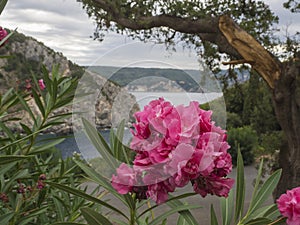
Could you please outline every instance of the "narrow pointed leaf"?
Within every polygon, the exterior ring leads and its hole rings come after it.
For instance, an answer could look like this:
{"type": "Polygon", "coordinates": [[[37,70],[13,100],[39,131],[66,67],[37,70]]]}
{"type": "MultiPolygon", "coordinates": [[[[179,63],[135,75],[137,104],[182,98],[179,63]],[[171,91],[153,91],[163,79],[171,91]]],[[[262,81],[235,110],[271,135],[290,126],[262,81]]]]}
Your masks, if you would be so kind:
{"type": "Polygon", "coordinates": [[[212,204],[210,209],[211,221],[211,225],[218,225],[218,221],[216,215],[213,205],[212,204]]]}
{"type": "Polygon", "coordinates": [[[59,222],[52,224],[53,225],[85,225],[87,224],[72,222],[59,222]]]}
{"type": "Polygon", "coordinates": [[[1,15],[3,11],[8,1],[9,0],[1,0],[0,3],[0,13],[1,15]]]}
{"type": "Polygon", "coordinates": [[[8,155],[4,156],[0,156],[0,165],[3,165],[8,164],[13,162],[22,161],[22,160],[30,158],[32,156],[17,156],[11,155],[8,155]]]}
{"type": "Polygon", "coordinates": [[[93,210],[89,208],[81,208],[81,211],[84,218],[85,218],[89,225],[113,225],[108,219],[99,213],[98,213],[93,210]]]}
{"type": "Polygon", "coordinates": [[[50,182],[46,182],[50,185],[54,187],[67,192],[83,198],[92,202],[99,204],[112,210],[121,215],[127,219],[127,216],[122,212],[116,208],[111,205],[107,203],[84,192],[80,190],[72,188],[71,187],[56,183],[50,182]]]}
{"type": "Polygon", "coordinates": [[[261,179],[263,166],[263,160],[261,160],[260,165],[258,171],[258,175],[257,175],[255,184],[254,188],[250,202],[250,203],[247,214],[252,210],[254,203],[254,199],[258,191],[261,179]]]}
{"type": "Polygon", "coordinates": [[[261,205],[263,203],[268,199],[276,187],[278,183],[281,176],[281,170],[277,170],[267,179],[257,193],[253,201],[255,201],[254,202],[250,211],[249,214],[254,211],[258,209],[261,205]]]}
{"type": "Polygon", "coordinates": [[[254,219],[244,224],[247,225],[266,225],[270,223],[271,222],[273,222],[269,219],[265,218],[258,218],[254,219]]]}
{"type": "Polygon", "coordinates": [[[244,169],[244,165],[242,156],[240,150],[238,150],[237,165],[237,169],[236,188],[236,195],[235,210],[235,214],[234,219],[236,223],[242,215],[243,213],[243,209],[245,194],[245,184],[244,169]]]}
{"type": "MultiPolygon", "coordinates": [[[[175,207],[171,207],[173,208],[168,211],[157,217],[152,221],[148,224],[150,225],[154,225],[158,224],[162,221],[169,217],[171,215],[175,213],[177,213],[183,211],[194,209],[200,208],[200,206],[194,205],[178,205],[175,207]]],[[[192,222],[191,224],[193,224],[192,222]]]]}
{"type": "MultiPolygon", "coordinates": [[[[178,196],[173,197],[172,198],[170,194],[170,198],[164,203],[167,203],[171,204],[170,202],[178,200],[177,201],[176,203],[179,204],[177,203],[184,204],[180,202],[179,199],[183,199],[188,197],[196,195],[196,193],[186,193],[178,196]]],[[[138,217],[139,218],[146,213],[154,209],[160,205],[158,205],[157,204],[147,209],[141,213],[138,217]]]]}
{"type": "Polygon", "coordinates": [[[223,225],[230,225],[231,223],[233,212],[233,207],[232,207],[234,203],[233,194],[233,190],[231,190],[227,198],[221,198],[221,205],[222,217],[223,225]]]}
{"type": "Polygon", "coordinates": [[[13,218],[14,214],[14,212],[10,212],[5,214],[0,216],[0,218],[1,224],[5,225],[9,223],[9,221],[13,218]]]}
{"type": "MultiPolygon", "coordinates": [[[[187,221],[189,225],[198,225],[198,223],[194,217],[189,210],[185,210],[177,212],[187,221]]],[[[167,204],[169,206],[172,208],[176,208],[178,205],[182,205],[185,204],[178,199],[177,200],[175,196],[172,200],[173,201],[168,201],[167,204]]],[[[198,208],[201,208],[201,206],[198,206],[198,208]]]]}
{"type": "Polygon", "coordinates": [[[87,174],[92,181],[97,183],[107,190],[116,197],[120,200],[125,204],[127,205],[128,204],[125,199],[124,196],[125,195],[120,195],[111,185],[107,180],[107,179],[102,176],[94,171],[94,170],[83,163],[79,161],[75,160],[74,160],[77,165],[87,174]]]}
{"type": "Polygon", "coordinates": [[[87,135],[90,140],[101,155],[102,158],[107,162],[110,169],[116,169],[118,166],[118,164],[116,160],[110,153],[109,147],[108,147],[104,138],[98,138],[101,136],[94,126],[91,125],[90,122],[83,118],[82,121],[87,135]]]}

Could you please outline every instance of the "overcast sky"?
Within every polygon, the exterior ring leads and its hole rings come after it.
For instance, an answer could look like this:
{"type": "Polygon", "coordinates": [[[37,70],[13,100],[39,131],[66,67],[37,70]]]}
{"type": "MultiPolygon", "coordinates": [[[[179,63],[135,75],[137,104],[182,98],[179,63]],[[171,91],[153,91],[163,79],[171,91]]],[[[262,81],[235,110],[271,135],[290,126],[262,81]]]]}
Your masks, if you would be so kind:
{"type": "MultiPolygon", "coordinates": [[[[16,0],[14,1],[10,0],[1,17],[0,22],[1,26],[12,29],[18,28],[18,31],[35,38],[57,51],[61,52],[71,60],[81,65],[104,65],[125,66],[127,65],[138,66],[161,67],[198,68],[198,63],[194,52],[184,51],[179,50],[175,53],[166,52],[164,47],[151,44],[137,43],[132,41],[127,37],[115,34],[110,34],[106,36],[103,42],[94,41],[90,36],[92,35],[95,27],[93,20],[88,18],[80,3],[75,0],[16,0]]],[[[300,14],[293,14],[282,7],[283,0],[265,0],[274,12],[279,16],[280,20],[281,36],[285,33],[285,28],[288,24],[290,34],[300,31],[300,14]]]]}

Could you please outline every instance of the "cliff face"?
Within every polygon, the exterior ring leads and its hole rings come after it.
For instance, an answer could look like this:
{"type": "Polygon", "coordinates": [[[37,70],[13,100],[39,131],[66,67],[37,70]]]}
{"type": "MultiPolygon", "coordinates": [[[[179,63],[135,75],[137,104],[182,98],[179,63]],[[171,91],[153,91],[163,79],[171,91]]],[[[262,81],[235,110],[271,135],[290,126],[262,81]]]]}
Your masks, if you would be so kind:
{"type": "Polygon", "coordinates": [[[4,45],[0,47],[0,56],[10,56],[7,58],[0,58],[0,93],[6,90],[10,87],[23,88],[26,79],[30,79],[33,72],[38,78],[41,73],[41,68],[43,64],[47,69],[51,71],[52,67],[59,64],[61,73],[67,76],[80,76],[84,72],[83,68],[73,63],[65,57],[62,53],[58,53],[46,46],[42,43],[31,37],[28,37],[20,33],[16,32],[11,37],[4,45]]]}
{"type": "MultiPolygon", "coordinates": [[[[0,58],[0,94],[2,94],[11,87],[21,90],[25,90],[26,79],[31,79],[33,73],[39,78],[41,75],[41,67],[44,65],[50,72],[54,65],[59,65],[60,71],[64,76],[81,77],[84,73],[84,68],[73,63],[65,57],[62,53],[58,53],[31,37],[16,32],[8,41],[6,44],[0,47],[0,56],[10,56],[7,58],[0,58]]],[[[106,90],[109,94],[98,100],[95,104],[95,123],[98,128],[110,128],[112,123],[112,118],[111,114],[114,102],[113,97],[120,91],[120,87],[110,82],[106,90]]],[[[63,133],[72,133],[72,118],[65,120],[66,124],[59,126],[53,127],[46,132],[63,133]]],[[[12,116],[22,118],[22,122],[30,126],[30,118],[25,111],[19,111],[12,116]]],[[[130,104],[134,105],[130,118],[132,118],[132,113],[138,110],[138,106],[134,104],[136,99],[132,96],[128,96],[126,100],[130,104]]],[[[72,112],[72,106],[59,109],[54,114],[72,112]]],[[[13,130],[18,130],[22,129],[16,123],[12,123],[9,127],[13,130]]],[[[28,102],[34,112],[38,113],[37,106],[31,101],[28,102]]]]}

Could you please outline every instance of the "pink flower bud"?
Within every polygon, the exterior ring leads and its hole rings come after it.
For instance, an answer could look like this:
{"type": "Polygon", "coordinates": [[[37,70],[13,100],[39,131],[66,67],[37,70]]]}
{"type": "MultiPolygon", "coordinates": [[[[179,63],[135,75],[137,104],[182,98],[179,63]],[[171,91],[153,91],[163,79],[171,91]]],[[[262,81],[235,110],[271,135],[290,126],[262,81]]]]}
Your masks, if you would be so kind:
{"type": "Polygon", "coordinates": [[[43,79],[40,79],[38,82],[39,86],[41,90],[44,90],[46,87],[44,83],[43,79]]]}

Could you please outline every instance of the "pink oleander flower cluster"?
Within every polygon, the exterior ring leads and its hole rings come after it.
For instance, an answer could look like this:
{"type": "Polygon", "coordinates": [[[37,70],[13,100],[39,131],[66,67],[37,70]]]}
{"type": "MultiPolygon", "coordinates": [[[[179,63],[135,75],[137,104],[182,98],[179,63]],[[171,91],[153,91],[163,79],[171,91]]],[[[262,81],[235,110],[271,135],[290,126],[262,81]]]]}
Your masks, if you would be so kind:
{"type": "Polygon", "coordinates": [[[212,112],[200,109],[198,102],[194,101],[187,106],[181,105],[175,107],[171,103],[162,98],[151,101],[143,110],[135,114],[136,122],[134,125],[133,137],[130,146],[136,153],[132,168],[123,163],[119,167],[116,172],[117,174],[112,176],[112,186],[121,194],[125,194],[132,191],[142,198],[151,198],[159,204],[167,200],[169,192],[174,192],[176,188],[185,187],[190,181],[193,186],[194,191],[204,197],[208,194],[227,197],[230,190],[234,184],[234,180],[226,177],[232,170],[231,156],[227,151],[229,146],[226,140],[226,136],[225,131],[215,125],[211,118],[212,112]]]}
{"type": "Polygon", "coordinates": [[[277,201],[277,205],[280,212],[284,217],[287,217],[287,219],[286,223],[289,225],[299,225],[300,223],[300,187],[298,187],[287,191],[286,194],[282,194],[277,201]]]}

